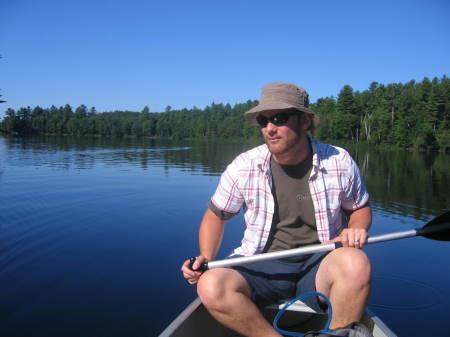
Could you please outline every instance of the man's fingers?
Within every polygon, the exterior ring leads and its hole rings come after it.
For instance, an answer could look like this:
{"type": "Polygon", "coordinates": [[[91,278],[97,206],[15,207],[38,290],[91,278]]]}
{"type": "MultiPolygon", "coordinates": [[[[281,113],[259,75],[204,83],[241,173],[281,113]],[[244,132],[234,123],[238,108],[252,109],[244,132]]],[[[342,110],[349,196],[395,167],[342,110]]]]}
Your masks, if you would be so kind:
{"type": "Polygon", "coordinates": [[[364,246],[367,239],[367,234],[366,230],[362,229],[346,228],[348,229],[344,229],[341,233],[340,236],[332,240],[329,241],[332,242],[337,242],[337,241],[341,242],[342,246],[345,247],[361,248],[364,246]]]}
{"type": "Polygon", "coordinates": [[[199,259],[196,259],[192,266],[192,270],[196,271],[200,268],[201,264],[199,261],[199,259]]]}
{"type": "Polygon", "coordinates": [[[364,247],[365,243],[366,245],[367,237],[367,232],[364,231],[361,235],[360,240],[360,248],[364,247]]]}
{"type": "Polygon", "coordinates": [[[201,275],[202,275],[203,271],[197,271],[197,269],[201,268],[202,264],[206,262],[206,258],[202,257],[203,256],[199,256],[185,261],[182,266],[181,269],[183,276],[189,284],[196,284],[201,275]]]}
{"type": "Polygon", "coordinates": [[[368,236],[366,229],[346,228],[341,233],[339,236],[327,241],[323,242],[323,244],[327,244],[331,243],[340,242],[343,247],[363,248],[365,246],[368,236]]]}
{"type": "Polygon", "coordinates": [[[208,260],[203,256],[198,256],[194,258],[191,258],[192,264],[191,269],[197,272],[202,272],[204,271],[202,267],[208,260]]]}
{"type": "Polygon", "coordinates": [[[183,274],[183,277],[189,281],[191,279],[195,279],[196,277],[196,272],[190,268],[190,260],[186,260],[183,264],[181,270],[183,274]]]}
{"type": "Polygon", "coordinates": [[[361,248],[364,246],[367,239],[367,233],[365,230],[361,229],[357,230],[355,230],[354,239],[354,243],[356,248],[361,248]]]}
{"type": "Polygon", "coordinates": [[[361,229],[356,229],[352,231],[349,236],[351,236],[352,234],[353,237],[349,239],[352,243],[353,247],[358,248],[362,248],[364,245],[367,239],[367,233],[365,230],[361,229]]]}

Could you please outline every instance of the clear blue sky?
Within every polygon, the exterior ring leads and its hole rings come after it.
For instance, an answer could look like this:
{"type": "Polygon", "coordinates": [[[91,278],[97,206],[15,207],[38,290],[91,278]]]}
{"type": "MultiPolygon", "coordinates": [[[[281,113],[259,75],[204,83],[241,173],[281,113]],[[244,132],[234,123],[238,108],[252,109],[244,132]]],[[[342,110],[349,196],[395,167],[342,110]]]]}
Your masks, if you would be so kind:
{"type": "Polygon", "coordinates": [[[0,0],[0,94],[9,102],[0,105],[0,118],[6,108],[61,106],[67,103],[75,107],[81,104],[97,107],[97,111],[124,110],[140,111],[147,104],[152,112],[161,111],[169,104],[175,109],[196,106],[202,108],[213,102],[233,104],[259,98],[260,86],[271,81],[291,81],[307,89],[312,101],[325,96],[336,96],[343,85],[349,84],[356,90],[366,90],[373,80],[384,84],[450,75],[450,2],[445,0],[313,1],[269,1],[231,0],[215,1],[175,0],[171,1],[133,0],[122,1],[90,0],[0,0]]]}

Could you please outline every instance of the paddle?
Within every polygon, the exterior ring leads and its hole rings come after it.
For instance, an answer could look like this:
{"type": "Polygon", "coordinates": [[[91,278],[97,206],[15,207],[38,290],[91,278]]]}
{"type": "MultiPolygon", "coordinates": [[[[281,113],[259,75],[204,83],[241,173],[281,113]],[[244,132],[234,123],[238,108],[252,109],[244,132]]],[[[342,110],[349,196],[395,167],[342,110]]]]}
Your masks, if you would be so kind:
{"type": "MultiPolygon", "coordinates": [[[[251,256],[232,258],[221,260],[206,262],[197,270],[204,270],[222,267],[228,267],[245,264],[253,262],[303,255],[329,251],[342,247],[340,242],[314,245],[287,250],[268,253],[264,253],[251,256]]],[[[367,239],[366,244],[369,244],[406,238],[418,236],[422,236],[430,239],[442,241],[450,241],[450,211],[445,213],[432,219],[421,228],[370,237],[367,239]]],[[[191,268],[196,258],[191,258],[190,262],[191,268]]]]}

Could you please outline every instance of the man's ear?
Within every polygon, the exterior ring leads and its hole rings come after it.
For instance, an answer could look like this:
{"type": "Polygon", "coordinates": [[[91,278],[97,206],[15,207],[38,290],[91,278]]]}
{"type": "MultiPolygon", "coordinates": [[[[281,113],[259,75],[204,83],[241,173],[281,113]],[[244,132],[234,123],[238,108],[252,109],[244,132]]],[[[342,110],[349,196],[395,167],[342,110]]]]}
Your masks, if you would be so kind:
{"type": "Polygon", "coordinates": [[[312,115],[304,112],[300,115],[301,127],[304,131],[310,130],[313,124],[312,117],[312,115]]]}

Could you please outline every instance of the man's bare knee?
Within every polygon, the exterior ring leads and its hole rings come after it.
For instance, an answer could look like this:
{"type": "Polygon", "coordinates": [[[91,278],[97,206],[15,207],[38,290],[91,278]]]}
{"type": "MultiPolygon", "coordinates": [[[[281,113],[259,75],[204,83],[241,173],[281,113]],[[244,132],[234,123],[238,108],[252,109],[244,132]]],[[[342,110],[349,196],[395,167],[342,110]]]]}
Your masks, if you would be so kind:
{"type": "Polygon", "coordinates": [[[213,270],[204,273],[201,277],[198,282],[197,289],[197,293],[205,307],[210,308],[217,306],[222,298],[225,290],[220,280],[220,275],[213,270]]]}
{"type": "Polygon", "coordinates": [[[206,272],[200,277],[197,287],[197,292],[201,300],[205,307],[211,310],[221,311],[227,308],[227,298],[229,294],[238,292],[250,297],[250,290],[248,285],[244,278],[239,273],[231,269],[219,268],[217,269],[213,269],[206,272]]]}
{"type": "Polygon", "coordinates": [[[359,287],[364,286],[370,283],[371,277],[371,264],[369,259],[365,253],[361,250],[352,248],[347,248],[343,253],[341,257],[342,261],[341,265],[341,276],[349,280],[355,287],[359,287]]]}
{"type": "Polygon", "coordinates": [[[340,248],[329,254],[324,260],[319,268],[318,275],[316,279],[320,285],[320,289],[324,286],[327,288],[336,282],[343,281],[350,287],[359,288],[364,287],[370,284],[371,276],[371,266],[370,261],[366,254],[362,251],[354,248],[340,248]]]}

